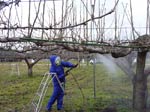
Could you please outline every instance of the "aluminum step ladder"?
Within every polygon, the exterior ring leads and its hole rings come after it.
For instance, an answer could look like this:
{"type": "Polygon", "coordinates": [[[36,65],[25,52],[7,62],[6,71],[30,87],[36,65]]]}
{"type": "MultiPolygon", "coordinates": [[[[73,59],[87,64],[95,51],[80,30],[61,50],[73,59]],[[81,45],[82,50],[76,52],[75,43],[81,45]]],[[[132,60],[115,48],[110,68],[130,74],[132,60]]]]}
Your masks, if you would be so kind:
{"type": "Polygon", "coordinates": [[[32,101],[31,106],[30,112],[40,112],[42,105],[43,100],[47,91],[49,85],[52,81],[54,77],[57,77],[56,73],[45,73],[43,78],[37,91],[32,101]]]}

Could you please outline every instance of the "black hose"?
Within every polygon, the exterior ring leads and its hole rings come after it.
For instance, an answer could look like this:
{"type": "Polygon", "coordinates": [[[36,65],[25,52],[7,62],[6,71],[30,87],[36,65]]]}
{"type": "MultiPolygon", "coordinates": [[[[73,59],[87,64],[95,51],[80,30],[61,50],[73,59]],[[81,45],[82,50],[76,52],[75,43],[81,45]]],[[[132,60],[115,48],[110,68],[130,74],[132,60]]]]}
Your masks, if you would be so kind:
{"type": "Polygon", "coordinates": [[[80,86],[77,80],[74,75],[70,72],[70,73],[72,76],[75,82],[80,90],[81,94],[82,94],[83,99],[83,101],[85,97],[81,87],[80,86]]]}

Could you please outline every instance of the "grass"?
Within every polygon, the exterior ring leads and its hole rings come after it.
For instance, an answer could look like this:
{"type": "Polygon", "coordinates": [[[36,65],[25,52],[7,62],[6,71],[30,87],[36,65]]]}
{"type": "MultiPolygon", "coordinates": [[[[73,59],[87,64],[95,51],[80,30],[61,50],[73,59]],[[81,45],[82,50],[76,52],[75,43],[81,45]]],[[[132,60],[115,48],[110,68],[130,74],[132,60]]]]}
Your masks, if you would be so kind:
{"type": "MultiPolygon", "coordinates": [[[[132,86],[131,82],[126,75],[122,73],[121,69],[117,69],[115,73],[111,73],[111,71],[107,71],[107,67],[106,69],[102,64],[97,64],[96,67],[95,75],[96,79],[96,96],[94,99],[93,84],[93,67],[92,65],[84,66],[82,65],[76,69],[72,70],[70,75],[66,78],[67,82],[66,83],[66,94],[64,98],[64,103],[65,111],[68,112],[100,112],[104,109],[108,107],[115,107],[118,111],[119,112],[130,112],[132,92],[132,86]],[[77,82],[74,80],[73,76],[76,78],[77,82]]],[[[20,73],[19,77],[14,71],[12,74],[12,68],[15,68],[14,65],[12,67],[12,63],[1,63],[0,66],[0,73],[1,71],[0,78],[0,112],[16,111],[23,112],[28,112],[31,102],[37,90],[44,73],[48,71],[49,67],[47,62],[40,62],[33,68],[34,72],[33,73],[33,77],[28,77],[27,74],[27,68],[24,62],[21,62],[17,63],[19,66],[20,73]]],[[[49,88],[43,102],[43,111],[47,103],[52,92],[52,85],[50,84],[49,88]]],[[[55,111],[56,109],[56,103],[53,107],[55,111]]]]}

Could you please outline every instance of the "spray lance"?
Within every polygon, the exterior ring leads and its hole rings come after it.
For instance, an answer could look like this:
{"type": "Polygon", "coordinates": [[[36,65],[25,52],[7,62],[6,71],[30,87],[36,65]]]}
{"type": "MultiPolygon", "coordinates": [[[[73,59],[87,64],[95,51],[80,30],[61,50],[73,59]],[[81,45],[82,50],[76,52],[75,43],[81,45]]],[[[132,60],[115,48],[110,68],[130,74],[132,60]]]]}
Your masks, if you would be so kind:
{"type": "Polygon", "coordinates": [[[73,67],[72,67],[65,71],[65,77],[68,76],[70,71],[78,66],[78,64],[77,64],[73,67]]]}
{"type": "Polygon", "coordinates": [[[77,85],[80,91],[84,101],[85,96],[84,98],[84,95],[82,89],[79,84],[76,78],[70,71],[77,67],[79,65],[77,64],[76,63],[75,67],[69,68],[69,69],[65,71],[65,77],[69,75],[69,74],[72,75],[73,79],[77,85]]]}

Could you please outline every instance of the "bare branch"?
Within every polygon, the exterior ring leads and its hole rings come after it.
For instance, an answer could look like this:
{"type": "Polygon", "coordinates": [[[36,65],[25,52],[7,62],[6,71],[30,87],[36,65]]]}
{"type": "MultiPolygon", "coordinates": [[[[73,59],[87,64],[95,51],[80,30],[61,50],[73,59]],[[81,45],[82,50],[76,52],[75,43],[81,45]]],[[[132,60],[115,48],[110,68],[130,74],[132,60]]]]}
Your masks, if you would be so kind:
{"type": "Polygon", "coordinates": [[[33,29],[37,30],[37,29],[41,30],[45,29],[43,30],[48,30],[52,29],[55,30],[59,30],[68,29],[76,27],[83,25],[85,25],[89,22],[94,20],[103,18],[104,17],[113,13],[119,1],[120,0],[118,0],[113,8],[113,9],[106,13],[101,16],[91,18],[83,22],[73,25],[65,26],[66,27],[54,28],[56,27],[53,28],[52,26],[48,27],[43,28],[45,27],[40,27],[28,26],[20,27],[22,26],[12,27],[8,28],[10,27],[1,27],[0,29],[6,30],[11,29],[32,29],[33,31],[33,29]]]}

